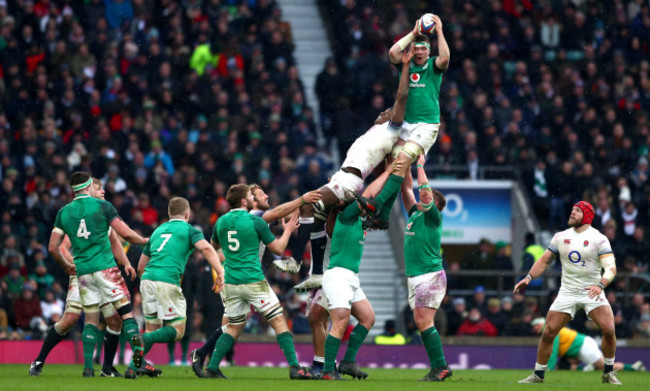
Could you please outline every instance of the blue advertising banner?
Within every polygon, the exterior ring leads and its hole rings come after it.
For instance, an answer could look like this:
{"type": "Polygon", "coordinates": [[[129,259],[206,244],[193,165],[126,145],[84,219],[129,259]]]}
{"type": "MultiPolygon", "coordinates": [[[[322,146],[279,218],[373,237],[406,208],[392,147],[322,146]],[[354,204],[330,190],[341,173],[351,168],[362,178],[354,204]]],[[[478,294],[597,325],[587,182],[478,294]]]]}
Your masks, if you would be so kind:
{"type": "MultiPolygon", "coordinates": [[[[511,197],[512,181],[460,181],[438,180],[430,182],[432,187],[440,191],[447,198],[447,206],[443,212],[443,225],[442,244],[467,244],[478,243],[482,237],[494,243],[500,240],[510,243],[512,239],[512,226],[511,197]]],[[[415,189],[416,199],[419,193],[415,189]]]]}

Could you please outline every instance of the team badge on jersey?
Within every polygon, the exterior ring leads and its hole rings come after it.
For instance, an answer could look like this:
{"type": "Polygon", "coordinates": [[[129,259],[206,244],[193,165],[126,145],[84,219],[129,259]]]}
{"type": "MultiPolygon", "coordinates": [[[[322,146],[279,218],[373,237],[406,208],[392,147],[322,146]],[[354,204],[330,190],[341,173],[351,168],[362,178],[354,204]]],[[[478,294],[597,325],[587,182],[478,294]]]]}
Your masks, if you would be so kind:
{"type": "Polygon", "coordinates": [[[587,241],[586,239],[584,242],[584,247],[588,247],[589,243],[588,239],[587,241]]]}

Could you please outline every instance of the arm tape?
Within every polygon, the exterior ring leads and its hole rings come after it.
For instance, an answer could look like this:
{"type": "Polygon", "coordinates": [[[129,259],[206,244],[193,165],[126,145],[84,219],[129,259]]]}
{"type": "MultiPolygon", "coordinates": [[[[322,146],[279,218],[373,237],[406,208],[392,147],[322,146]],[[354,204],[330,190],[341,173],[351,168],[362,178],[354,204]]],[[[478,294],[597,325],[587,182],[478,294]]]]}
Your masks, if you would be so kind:
{"type": "Polygon", "coordinates": [[[608,280],[611,283],[615,276],[615,273],[611,271],[612,268],[616,269],[616,266],[615,257],[612,255],[609,256],[600,260],[601,264],[604,269],[604,271],[603,278],[608,280]]]}
{"type": "Polygon", "coordinates": [[[411,31],[410,33],[401,38],[397,43],[401,50],[404,51],[408,46],[414,39],[415,37],[414,35],[411,31]]]}

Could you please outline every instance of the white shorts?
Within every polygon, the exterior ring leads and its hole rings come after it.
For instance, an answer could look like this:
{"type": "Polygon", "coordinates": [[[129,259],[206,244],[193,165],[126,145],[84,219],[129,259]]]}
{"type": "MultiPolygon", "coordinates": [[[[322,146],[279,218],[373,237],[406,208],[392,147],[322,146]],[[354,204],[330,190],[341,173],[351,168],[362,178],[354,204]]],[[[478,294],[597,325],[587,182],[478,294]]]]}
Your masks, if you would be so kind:
{"type": "Polygon", "coordinates": [[[439,271],[428,273],[421,275],[412,277],[408,277],[408,290],[409,294],[408,299],[409,305],[412,311],[417,307],[424,308],[431,308],[438,309],[446,293],[447,281],[446,275],[444,269],[439,271]]]}
{"type": "Polygon", "coordinates": [[[166,282],[147,280],[141,280],[140,289],[142,296],[142,302],[143,312],[145,316],[150,316],[153,314],[157,314],[158,319],[165,320],[172,320],[186,317],[186,301],[181,288],[179,286],[166,282]]]}
{"type": "Polygon", "coordinates": [[[339,308],[344,308],[351,309],[351,304],[366,299],[366,297],[360,285],[358,274],[348,269],[337,267],[325,270],[322,283],[322,288],[328,302],[328,310],[339,308]]]}
{"type": "Polygon", "coordinates": [[[364,184],[363,179],[353,174],[340,170],[339,169],[331,178],[329,182],[325,186],[329,188],[335,194],[338,199],[347,203],[353,200],[355,194],[359,193],[363,190],[364,184]]]}
{"type": "Polygon", "coordinates": [[[555,300],[552,304],[549,310],[568,314],[573,318],[578,310],[583,309],[587,315],[593,310],[601,306],[610,305],[604,293],[594,299],[589,298],[587,289],[583,292],[569,292],[560,290],[555,300]]]}
{"type": "Polygon", "coordinates": [[[328,305],[328,301],[324,293],[322,288],[318,288],[320,289],[312,290],[310,293],[306,315],[308,317],[314,306],[317,305],[323,308],[329,312],[328,305]]]}
{"type": "Polygon", "coordinates": [[[230,318],[234,318],[247,315],[250,311],[252,305],[256,311],[264,315],[269,311],[273,309],[279,305],[279,301],[277,297],[266,280],[262,280],[254,283],[237,285],[231,284],[225,284],[222,293],[221,293],[225,308],[225,313],[230,318]]]}
{"type": "Polygon", "coordinates": [[[423,147],[425,156],[436,141],[439,132],[440,124],[424,123],[419,123],[411,124],[404,121],[399,136],[402,140],[414,142],[423,147]]]}
{"type": "Polygon", "coordinates": [[[578,359],[582,362],[586,364],[594,364],[603,356],[596,341],[590,336],[585,336],[583,344],[578,354],[578,359]]]}
{"type": "Polygon", "coordinates": [[[127,287],[118,267],[111,268],[80,276],[78,278],[81,301],[84,307],[90,306],[103,303],[112,303],[125,297],[130,298],[127,287]]]}

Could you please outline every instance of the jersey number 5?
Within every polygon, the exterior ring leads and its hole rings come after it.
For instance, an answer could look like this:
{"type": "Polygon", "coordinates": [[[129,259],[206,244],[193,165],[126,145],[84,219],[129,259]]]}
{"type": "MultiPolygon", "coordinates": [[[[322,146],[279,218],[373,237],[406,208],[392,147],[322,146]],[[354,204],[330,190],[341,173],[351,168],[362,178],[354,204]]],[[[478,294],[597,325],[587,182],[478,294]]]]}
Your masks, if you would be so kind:
{"type": "Polygon", "coordinates": [[[157,252],[159,252],[163,249],[166,244],[170,239],[172,236],[172,234],[162,234],[160,235],[163,239],[163,241],[157,250],[157,252]]]}
{"type": "Polygon", "coordinates": [[[91,234],[92,233],[87,230],[85,219],[81,219],[80,222],[77,233],[77,237],[82,237],[87,240],[88,238],[91,234]]]}
{"type": "Polygon", "coordinates": [[[232,236],[238,233],[236,232],[238,231],[229,231],[227,232],[228,238],[228,244],[229,242],[228,248],[232,251],[236,251],[240,248],[240,243],[238,239],[232,236]]]}

